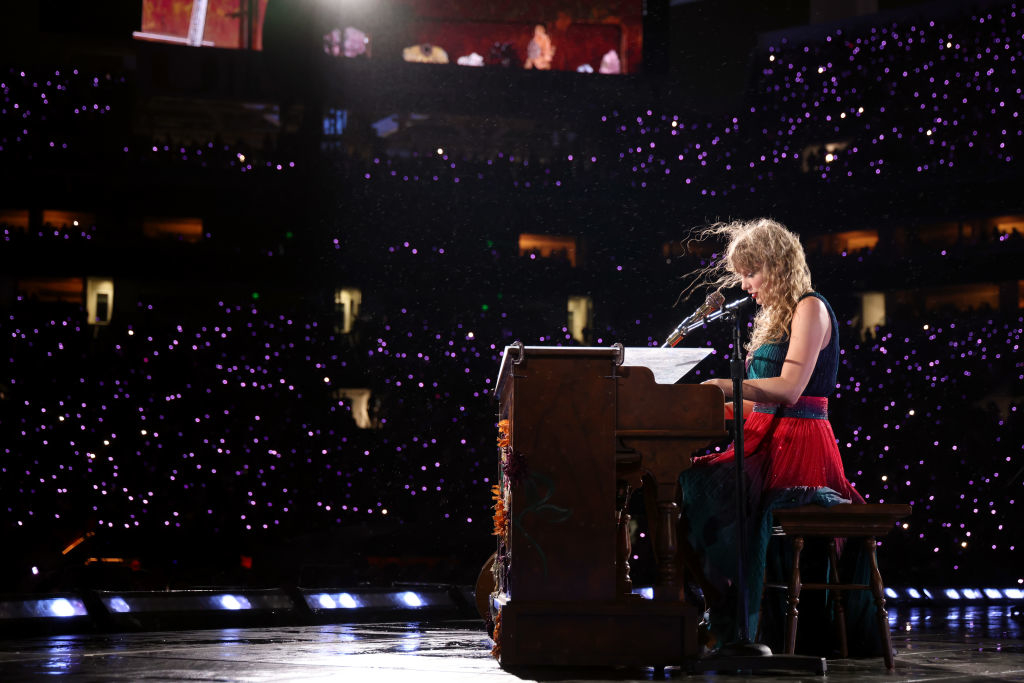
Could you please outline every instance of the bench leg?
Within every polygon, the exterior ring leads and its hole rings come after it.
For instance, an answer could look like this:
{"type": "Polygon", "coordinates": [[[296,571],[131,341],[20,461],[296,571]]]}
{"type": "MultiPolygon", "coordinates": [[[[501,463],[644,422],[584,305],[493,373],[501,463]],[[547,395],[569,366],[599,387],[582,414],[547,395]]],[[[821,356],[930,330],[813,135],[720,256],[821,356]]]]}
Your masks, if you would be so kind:
{"type": "MultiPolygon", "coordinates": [[[[837,631],[840,648],[840,657],[844,659],[849,657],[845,617],[845,610],[842,598],[842,592],[837,589],[830,589],[830,599],[834,607],[837,624],[837,631]]],[[[838,567],[838,556],[836,538],[830,538],[828,548],[830,566],[829,573],[831,583],[839,584],[838,567]]]]}
{"type": "Polygon", "coordinates": [[[804,545],[804,539],[796,535],[793,539],[792,572],[788,592],[788,600],[789,604],[786,628],[786,654],[795,654],[796,639],[798,618],[798,606],[800,599],[801,586],[800,565],[800,555],[804,545]]]}
{"type": "Polygon", "coordinates": [[[759,606],[757,628],[754,638],[754,642],[758,643],[761,642],[763,611],[764,607],[765,595],[768,589],[767,585],[767,563],[762,576],[762,585],[761,598],[759,606]]]}
{"type": "Polygon", "coordinates": [[[882,642],[883,656],[887,669],[892,671],[895,667],[890,632],[885,604],[884,587],[877,562],[876,541],[872,536],[865,540],[866,550],[869,554],[871,569],[871,588],[877,608],[876,616],[882,642]]]}

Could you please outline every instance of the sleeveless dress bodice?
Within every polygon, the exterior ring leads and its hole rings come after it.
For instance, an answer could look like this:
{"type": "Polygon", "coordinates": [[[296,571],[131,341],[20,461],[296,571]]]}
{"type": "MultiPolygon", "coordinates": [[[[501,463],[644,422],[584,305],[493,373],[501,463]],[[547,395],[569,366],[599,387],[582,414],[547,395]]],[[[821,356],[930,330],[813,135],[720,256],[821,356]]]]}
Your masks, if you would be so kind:
{"type": "MultiPolygon", "coordinates": [[[[818,293],[812,292],[804,295],[801,299],[811,296],[819,299],[825,306],[829,316],[831,327],[831,334],[829,344],[819,352],[813,373],[801,396],[820,397],[828,397],[834,392],[839,362],[839,332],[837,319],[829,303],[818,293]]],[[[779,342],[764,344],[756,348],[751,355],[747,371],[748,378],[753,379],[776,377],[780,375],[785,358],[788,352],[789,339],[779,342]]]]}

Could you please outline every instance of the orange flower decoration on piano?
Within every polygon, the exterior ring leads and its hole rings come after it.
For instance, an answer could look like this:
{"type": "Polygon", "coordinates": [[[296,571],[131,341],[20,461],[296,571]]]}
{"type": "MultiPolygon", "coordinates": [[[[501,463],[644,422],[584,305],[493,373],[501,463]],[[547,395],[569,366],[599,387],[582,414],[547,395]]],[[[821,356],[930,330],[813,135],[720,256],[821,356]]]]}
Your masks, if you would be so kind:
{"type": "Polygon", "coordinates": [[[492,637],[494,644],[491,651],[493,657],[500,660],[501,652],[501,612],[499,611],[494,619],[494,627],[492,637]]]}
{"type": "Polygon", "coordinates": [[[494,527],[492,534],[498,537],[503,541],[507,539],[509,522],[504,502],[504,498],[501,485],[493,485],[491,489],[492,494],[492,498],[495,502],[494,507],[495,512],[493,517],[494,527]]]}
{"type": "Polygon", "coordinates": [[[497,444],[499,448],[504,449],[508,448],[510,444],[510,439],[508,431],[509,427],[509,419],[504,419],[498,422],[498,435],[497,444]]]}

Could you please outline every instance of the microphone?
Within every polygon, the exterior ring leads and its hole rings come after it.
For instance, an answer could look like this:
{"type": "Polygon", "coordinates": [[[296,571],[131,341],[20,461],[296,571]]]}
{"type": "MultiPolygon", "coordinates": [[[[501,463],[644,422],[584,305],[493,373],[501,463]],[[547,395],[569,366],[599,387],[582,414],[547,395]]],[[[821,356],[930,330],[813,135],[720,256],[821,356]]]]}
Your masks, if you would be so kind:
{"type": "Polygon", "coordinates": [[[744,297],[727,303],[719,313],[709,316],[708,321],[716,320],[724,314],[738,311],[753,303],[753,298],[749,296],[744,297]]]}
{"type": "Polygon", "coordinates": [[[694,327],[696,322],[698,327],[703,324],[705,318],[722,308],[725,303],[725,297],[718,291],[714,291],[709,294],[705,302],[679,324],[672,332],[662,346],[662,348],[666,348],[675,347],[694,327]]]}

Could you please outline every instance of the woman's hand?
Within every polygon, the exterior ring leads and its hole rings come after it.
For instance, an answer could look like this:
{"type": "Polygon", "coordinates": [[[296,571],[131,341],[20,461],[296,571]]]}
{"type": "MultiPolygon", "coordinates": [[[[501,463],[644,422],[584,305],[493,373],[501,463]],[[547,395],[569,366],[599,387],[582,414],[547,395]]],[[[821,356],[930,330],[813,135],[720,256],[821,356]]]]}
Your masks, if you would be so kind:
{"type": "MultiPolygon", "coordinates": [[[[726,420],[734,419],[735,413],[735,402],[727,400],[733,397],[733,384],[731,379],[725,378],[714,378],[702,382],[702,384],[719,387],[725,395],[726,400],[724,406],[725,410],[724,412],[726,420]]],[[[742,413],[744,417],[750,416],[754,405],[752,401],[744,400],[742,413]]]]}
{"type": "Polygon", "coordinates": [[[725,378],[714,378],[702,382],[702,384],[716,386],[723,391],[725,398],[730,398],[732,395],[733,388],[731,379],[725,378]]]}

